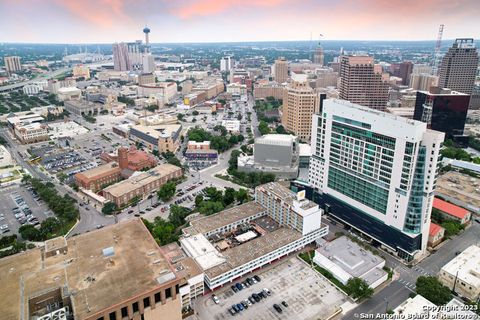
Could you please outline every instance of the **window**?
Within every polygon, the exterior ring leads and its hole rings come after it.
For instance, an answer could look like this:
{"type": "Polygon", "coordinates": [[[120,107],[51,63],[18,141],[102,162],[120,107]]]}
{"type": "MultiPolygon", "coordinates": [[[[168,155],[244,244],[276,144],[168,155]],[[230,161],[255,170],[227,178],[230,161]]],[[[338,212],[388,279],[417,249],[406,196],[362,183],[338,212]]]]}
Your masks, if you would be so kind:
{"type": "Polygon", "coordinates": [[[128,312],[127,307],[123,307],[121,310],[121,312],[122,318],[127,317],[128,317],[128,312]]]}
{"type": "Polygon", "coordinates": [[[109,315],[109,320],[116,320],[116,313],[115,312],[111,312],[109,315]]]}
{"type": "Polygon", "coordinates": [[[139,311],[139,306],[138,302],[134,302],[132,306],[133,311],[134,313],[139,311]]]}
{"type": "Polygon", "coordinates": [[[157,293],[154,295],[155,301],[155,303],[157,303],[161,301],[160,294],[161,293],[157,293]]]}
{"type": "Polygon", "coordinates": [[[172,292],[171,288],[167,288],[165,291],[165,294],[167,299],[172,297],[172,292]]]}
{"type": "Polygon", "coordinates": [[[176,294],[179,294],[179,284],[176,284],[175,289],[176,294]]]}
{"type": "Polygon", "coordinates": [[[96,320],[104,320],[104,317],[101,317],[96,320]]]}
{"type": "Polygon", "coordinates": [[[149,307],[150,305],[150,299],[151,298],[147,297],[143,299],[144,308],[149,307]]]}

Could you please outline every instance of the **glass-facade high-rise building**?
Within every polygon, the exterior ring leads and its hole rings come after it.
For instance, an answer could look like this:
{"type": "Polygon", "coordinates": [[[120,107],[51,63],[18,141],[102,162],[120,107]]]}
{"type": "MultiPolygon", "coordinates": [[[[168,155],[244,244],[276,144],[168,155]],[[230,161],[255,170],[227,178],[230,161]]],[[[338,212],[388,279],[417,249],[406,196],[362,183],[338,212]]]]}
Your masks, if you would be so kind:
{"type": "Polygon", "coordinates": [[[406,259],[412,259],[426,250],[430,221],[430,215],[434,192],[440,146],[444,139],[444,133],[427,129],[427,124],[347,102],[343,100],[328,99],[324,101],[322,112],[314,115],[312,123],[312,154],[309,171],[309,183],[314,188],[313,199],[323,205],[326,212],[348,225],[367,235],[386,248],[406,259]]]}
{"type": "Polygon", "coordinates": [[[463,135],[464,128],[468,110],[470,97],[468,94],[462,93],[448,89],[442,89],[437,87],[433,87],[428,91],[417,91],[414,115],[413,119],[427,123],[427,127],[434,130],[444,132],[448,139],[453,139],[463,135]]]}

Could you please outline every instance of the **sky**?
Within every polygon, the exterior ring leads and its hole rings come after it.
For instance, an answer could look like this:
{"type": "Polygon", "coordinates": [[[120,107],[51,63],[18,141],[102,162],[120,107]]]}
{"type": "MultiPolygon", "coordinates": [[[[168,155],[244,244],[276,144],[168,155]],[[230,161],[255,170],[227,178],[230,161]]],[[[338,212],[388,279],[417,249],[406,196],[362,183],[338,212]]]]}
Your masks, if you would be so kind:
{"type": "Polygon", "coordinates": [[[480,34],[480,0],[293,0],[0,0],[0,42],[59,43],[109,43],[143,39],[142,29],[146,24],[151,28],[150,41],[154,43],[270,41],[319,39],[321,33],[324,40],[434,40],[437,36],[439,25],[444,23],[444,40],[459,37],[472,37],[478,39],[480,34]]]}

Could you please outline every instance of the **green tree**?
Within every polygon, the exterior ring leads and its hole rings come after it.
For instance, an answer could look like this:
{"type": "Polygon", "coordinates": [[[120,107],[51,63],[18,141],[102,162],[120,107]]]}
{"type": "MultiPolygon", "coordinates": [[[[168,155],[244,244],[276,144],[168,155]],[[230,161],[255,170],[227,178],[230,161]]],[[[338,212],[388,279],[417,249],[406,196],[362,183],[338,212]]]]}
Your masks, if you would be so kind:
{"type": "Polygon", "coordinates": [[[245,202],[248,202],[249,198],[250,198],[248,193],[246,189],[245,189],[242,188],[237,191],[235,196],[238,202],[242,204],[245,202]]]}
{"type": "Polygon", "coordinates": [[[278,127],[277,125],[276,132],[276,133],[281,134],[287,134],[287,132],[283,126],[284,125],[279,125],[278,127]]]}
{"type": "Polygon", "coordinates": [[[163,187],[161,187],[157,192],[158,198],[165,202],[166,201],[170,200],[175,194],[176,190],[176,185],[174,182],[170,181],[161,186],[163,187]]]}
{"type": "Polygon", "coordinates": [[[232,188],[226,188],[224,193],[223,202],[225,206],[227,206],[233,203],[235,200],[236,191],[232,188]]]}
{"type": "Polygon", "coordinates": [[[261,135],[269,134],[270,130],[267,123],[263,120],[259,122],[258,129],[260,131],[261,135]]]}
{"type": "Polygon", "coordinates": [[[37,229],[32,225],[24,225],[19,228],[19,232],[23,239],[31,241],[40,241],[41,239],[41,235],[39,230],[37,229]]]}
{"type": "Polygon", "coordinates": [[[442,222],[441,225],[445,230],[445,236],[448,238],[457,235],[462,229],[463,231],[463,227],[458,221],[450,220],[446,220],[442,222]]]}
{"type": "Polygon", "coordinates": [[[170,222],[177,228],[185,224],[185,219],[188,215],[190,211],[186,208],[181,206],[176,205],[172,205],[170,208],[169,219],[170,222]]]}
{"type": "Polygon", "coordinates": [[[109,202],[105,204],[102,209],[102,213],[106,215],[110,215],[113,214],[118,211],[118,208],[116,204],[112,202],[109,202]]]}
{"type": "Polygon", "coordinates": [[[426,277],[421,275],[416,282],[416,289],[417,293],[421,295],[428,300],[437,305],[443,305],[447,303],[451,300],[452,296],[449,288],[445,286],[435,277],[430,276],[426,277]]]}
{"type": "Polygon", "coordinates": [[[195,109],[192,113],[193,116],[195,116],[199,115],[199,112],[196,110],[195,109]]]}
{"type": "Polygon", "coordinates": [[[177,114],[177,118],[179,121],[183,121],[184,117],[184,115],[182,114],[177,114]]]}
{"type": "Polygon", "coordinates": [[[204,199],[202,195],[197,195],[195,198],[195,206],[197,207],[202,203],[204,199]]]}
{"type": "Polygon", "coordinates": [[[175,154],[169,151],[166,152],[162,153],[163,159],[164,157],[167,162],[167,163],[180,167],[182,167],[180,160],[175,156],[175,154]]]}
{"type": "Polygon", "coordinates": [[[200,205],[198,209],[199,212],[204,215],[209,215],[222,211],[224,208],[223,203],[219,201],[203,201],[200,205]]]}
{"type": "Polygon", "coordinates": [[[369,287],[365,280],[356,277],[354,278],[349,279],[346,285],[347,292],[352,298],[356,299],[360,299],[369,298],[373,295],[374,291],[373,289],[369,287]]]}

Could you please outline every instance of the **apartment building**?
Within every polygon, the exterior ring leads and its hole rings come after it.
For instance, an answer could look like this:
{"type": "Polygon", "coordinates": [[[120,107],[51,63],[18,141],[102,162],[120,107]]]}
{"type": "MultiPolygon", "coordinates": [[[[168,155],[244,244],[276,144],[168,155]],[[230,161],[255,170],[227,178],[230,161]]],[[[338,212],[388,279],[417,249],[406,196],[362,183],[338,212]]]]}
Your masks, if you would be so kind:
{"type": "Polygon", "coordinates": [[[332,216],[366,235],[389,250],[408,260],[412,259],[424,253],[427,246],[430,223],[430,217],[439,163],[439,153],[445,134],[428,129],[425,123],[404,118],[341,100],[328,99],[324,101],[323,110],[312,118],[312,154],[309,171],[309,182],[316,192],[313,197],[332,216]]]}
{"type": "Polygon", "coordinates": [[[123,206],[133,199],[137,197],[141,199],[158,190],[167,182],[173,179],[181,177],[183,173],[181,168],[167,163],[168,164],[162,164],[145,172],[138,175],[135,175],[126,180],[119,182],[108,187],[103,190],[104,197],[108,200],[114,203],[119,207],[123,206]]]}

